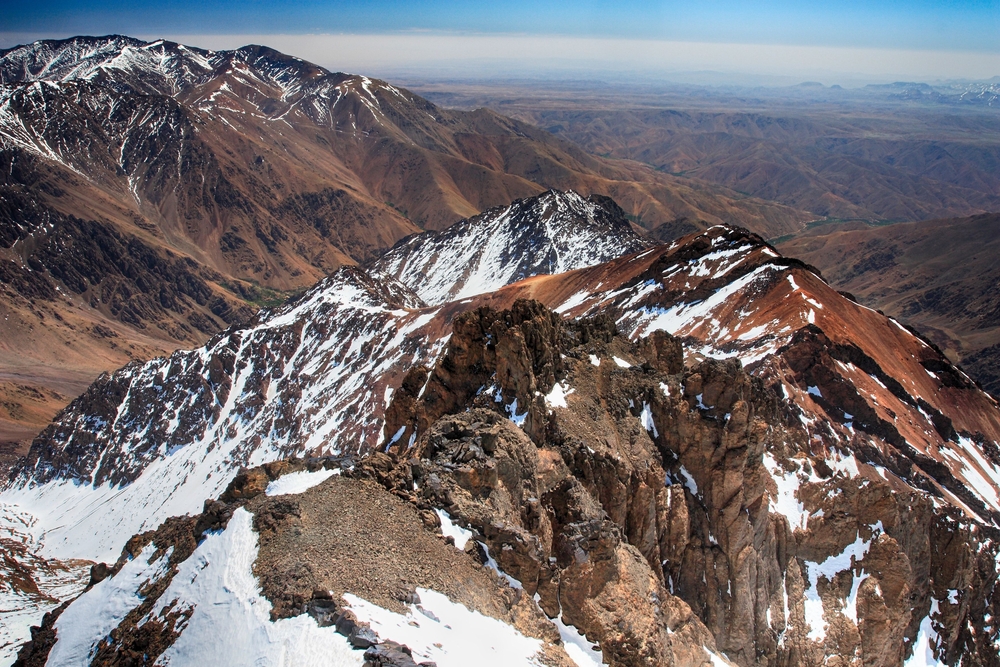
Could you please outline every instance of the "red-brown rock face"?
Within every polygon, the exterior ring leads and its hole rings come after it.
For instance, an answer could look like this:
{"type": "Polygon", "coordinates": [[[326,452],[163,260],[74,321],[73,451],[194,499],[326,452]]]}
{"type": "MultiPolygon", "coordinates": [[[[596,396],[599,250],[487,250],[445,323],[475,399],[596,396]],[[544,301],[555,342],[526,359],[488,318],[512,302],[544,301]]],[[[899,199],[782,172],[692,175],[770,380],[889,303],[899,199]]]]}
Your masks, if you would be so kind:
{"type": "MultiPolygon", "coordinates": [[[[459,319],[448,349],[433,372],[415,371],[417,398],[401,390],[389,415],[411,415],[406,434],[417,424],[417,438],[400,438],[392,447],[406,471],[404,489],[448,510],[454,519],[478,531],[503,570],[537,594],[549,614],[560,608],[598,641],[613,664],[632,664],[618,646],[644,647],[638,654],[665,661],[665,641],[648,628],[631,639],[612,630],[613,623],[591,608],[595,597],[615,607],[605,587],[622,576],[608,547],[620,539],[641,555],[656,582],[658,600],[682,600],[713,635],[717,647],[736,663],[783,665],[820,663],[895,665],[915,651],[928,651],[944,660],[975,652],[986,665],[996,660],[989,624],[996,575],[994,529],[973,523],[961,511],[853,454],[846,444],[832,446],[812,437],[798,410],[735,363],[708,360],[682,371],[680,348],[662,333],[634,344],[615,334],[607,322],[560,323],[535,306],[520,301],[510,312],[477,311],[459,319]],[[498,416],[524,418],[520,431],[498,416]],[[458,411],[475,405],[491,413],[458,411]]],[[[631,616],[627,626],[641,628],[631,616]]]]}

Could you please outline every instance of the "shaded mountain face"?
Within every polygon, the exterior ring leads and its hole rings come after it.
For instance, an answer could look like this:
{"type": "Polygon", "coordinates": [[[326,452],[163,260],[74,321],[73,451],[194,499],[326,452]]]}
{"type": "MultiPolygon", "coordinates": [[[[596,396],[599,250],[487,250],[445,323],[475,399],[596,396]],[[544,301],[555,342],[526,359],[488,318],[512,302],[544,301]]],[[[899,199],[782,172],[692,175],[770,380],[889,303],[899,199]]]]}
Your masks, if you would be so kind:
{"type": "Polygon", "coordinates": [[[865,304],[882,310],[923,332],[995,396],[1000,394],[1000,365],[996,351],[1000,345],[1000,297],[996,289],[1000,276],[996,260],[1000,252],[1000,215],[989,214],[967,218],[928,221],[872,228],[861,226],[845,229],[819,228],[780,246],[783,253],[817,264],[832,284],[855,295],[865,304]]]}
{"type": "MultiPolygon", "coordinates": [[[[534,276],[490,293],[428,307],[400,282],[355,268],[342,269],[297,300],[192,352],[130,366],[103,378],[42,433],[0,493],[6,533],[23,547],[16,564],[31,579],[30,555],[81,573],[77,558],[118,563],[97,575],[112,573],[36,631],[30,653],[41,656],[191,647],[212,626],[215,601],[237,614],[215,584],[180,588],[206,562],[228,570],[232,553],[246,569],[257,637],[319,637],[343,643],[324,623],[348,610],[376,633],[379,644],[404,643],[422,660],[435,659],[432,635],[399,635],[419,600],[460,594],[432,576],[442,561],[414,554],[395,530],[379,532],[377,550],[331,541],[327,516],[345,494],[362,516],[389,506],[412,528],[470,538],[454,563],[472,578],[478,565],[503,574],[459,601],[541,641],[566,647],[579,629],[611,664],[708,664],[716,651],[739,665],[817,663],[836,656],[852,664],[896,665],[915,654],[955,664],[960,657],[994,665],[998,526],[1000,519],[1000,408],[936,350],[896,323],[840,295],[806,264],[782,257],[758,236],[736,228],[717,228],[566,274],[534,276]],[[124,602],[106,624],[76,633],[67,629],[103,606],[113,590],[124,602]],[[362,585],[357,564],[386,574],[387,588],[362,585]],[[541,626],[517,625],[517,605],[526,605],[541,626]],[[239,548],[208,551],[224,538],[239,548]],[[391,622],[370,605],[401,615],[391,622]],[[279,497],[315,483],[303,496],[279,497]]],[[[24,586],[9,595],[26,619],[56,605],[54,589],[39,576],[36,594],[24,586]]]]}
{"type": "MultiPolygon", "coordinates": [[[[484,210],[555,188],[615,196],[635,219],[652,222],[679,217],[749,225],[771,235],[795,232],[809,215],[712,186],[684,183],[642,165],[594,157],[540,129],[485,110],[447,111],[403,89],[363,76],[332,72],[259,45],[215,53],[174,43],[111,36],[35,42],[0,52],[0,254],[5,283],[3,333],[12,344],[0,348],[0,366],[17,380],[1,379],[3,392],[17,392],[14,382],[42,393],[75,396],[99,373],[125,363],[204,343],[212,334],[311,285],[342,265],[371,261],[396,242],[423,229],[441,229],[484,210]],[[57,266],[51,249],[69,246],[87,258],[88,271],[57,266]],[[142,261],[120,261],[120,247],[142,261]],[[39,298],[55,292],[66,298],[39,298]]],[[[52,416],[51,402],[25,398],[0,415],[0,442],[19,439],[40,425],[16,414],[52,416]]]]}
{"type": "Polygon", "coordinates": [[[493,208],[478,216],[459,222],[443,231],[420,234],[400,242],[370,266],[374,271],[386,274],[407,285],[429,304],[440,304],[491,291],[534,275],[560,273],[601,263],[648,247],[651,243],[633,231],[622,210],[610,199],[598,195],[586,199],[573,192],[550,191],[538,196],[516,201],[509,206],[493,208]]]}

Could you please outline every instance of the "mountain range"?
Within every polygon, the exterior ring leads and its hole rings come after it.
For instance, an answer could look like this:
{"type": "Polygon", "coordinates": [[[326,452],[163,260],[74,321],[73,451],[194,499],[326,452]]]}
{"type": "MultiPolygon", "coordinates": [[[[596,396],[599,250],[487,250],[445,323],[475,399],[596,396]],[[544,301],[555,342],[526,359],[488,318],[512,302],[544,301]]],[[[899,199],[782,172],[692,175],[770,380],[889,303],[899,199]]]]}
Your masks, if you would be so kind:
{"type": "Polygon", "coordinates": [[[484,109],[469,112],[445,110],[405,90],[366,76],[336,73],[261,46],[214,52],[168,42],[109,36],[43,41],[0,51],[0,251],[4,311],[0,385],[6,397],[0,418],[0,442],[26,438],[100,373],[130,361],[204,343],[211,335],[309,286],[341,266],[372,261],[404,236],[445,227],[482,211],[555,188],[614,197],[631,217],[649,226],[683,217],[745,225],[771,236],[796,231],[810,215],[709,184],[681,180],[637,163],[595,157],[544,131],[484,109]]]}
{"type": "MultiPolygon", "coordinates": [[[[383,81],[328,71],[259,46],[214,53],[170,43],[110,37],[41,42],[1,52],[0,152],[9,173],[3,183],[4,407],[48,422],[0,481],[0,665],[272,664],[416,667],[483,665],[711,665],[1000,665],[1000,405],[924,334],[861,302],[898,291],[901,316],[922,312],[970,331],[974,306],[949,311],[950,296],[986,270],[991,217],[879,228],[804,229],[802,217],[719,220],[672,209],[649,231],[628,193],[651,187],[640,164],[595,158],[539,130],[488,111],[449,112],[383,81]],[[951,268],[926,265],[943,228],[963,238],[941,255],[951,268]],[[132,357],[76,392],[85,372],[132,357]],[[767,241],[790,230],[803,235],[778,247],[767,241]],[[808,262],[781,253],[792,244],[808,262]]],[[[690,196],[759,217],[757,203],[705,187],[690,196]]],[[[693,181],[655,174],[664,203],[693,181]]]]}
{"type": "Polygon", "coordinates": [[[441,104],[461,109],[484,106],[543,128],[598,155],[638,161],[692,182],[707,182],[809,212],[815,219],[899,222],[961,217],[1000,210],[997,163],[1000,158],[1000,119],[996,114],[995,81],[949,84],[936,88],[926,84],[902,83],[853,89],[806,85],[783,88],[749,88],[637,83],[629,81],[569,82],[414,82],[414,89],[441,104]]]}

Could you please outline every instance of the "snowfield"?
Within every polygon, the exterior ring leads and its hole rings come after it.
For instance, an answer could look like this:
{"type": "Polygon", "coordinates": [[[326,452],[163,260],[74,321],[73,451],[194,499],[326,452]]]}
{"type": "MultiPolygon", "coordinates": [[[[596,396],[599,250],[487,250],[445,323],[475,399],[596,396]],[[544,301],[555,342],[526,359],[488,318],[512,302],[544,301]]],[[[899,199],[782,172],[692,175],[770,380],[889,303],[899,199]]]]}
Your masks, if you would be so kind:
{"type": "Polygon", "coordinates": [[[280,310],[252,328],[221,335],[201,349],[126,367],[114,374],[110,381],[123,388],[124,400],[102,415],[83,409],[65,414],[62,447],[72,452],[76,440],[84,441],[89,456],[81,458],[73,471],[48,469],[42,461],[25,469],[0,492],[0,505],[16,510],[35,516],[29,531],[44,556],[114,562],[130,535],[155,528],[167,517],[199,512],[205,499],[219,497],[240,467],[249,467],[307,452],[329,455],[356,455],[363,446],[373,447],[381,440],[383,403],[387,388],[399,383],[410,362],[434,360],[444,342],[427,332],[436,311],[411,311],[387,302],[379,283],[354,269],[342,271],[322,282],[297,303],[280,310]],[[218,367],[229,362],[232,374],[220,376],[218,367]]]}

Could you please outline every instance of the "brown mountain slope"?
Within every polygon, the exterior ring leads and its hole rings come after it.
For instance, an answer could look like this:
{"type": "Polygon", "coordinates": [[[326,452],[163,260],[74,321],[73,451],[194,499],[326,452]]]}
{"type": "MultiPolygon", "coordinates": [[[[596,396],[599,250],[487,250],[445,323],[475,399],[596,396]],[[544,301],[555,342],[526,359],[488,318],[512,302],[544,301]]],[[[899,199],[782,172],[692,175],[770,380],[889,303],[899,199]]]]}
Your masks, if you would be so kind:
{"type": "MultiPolygon", "coordinates": [[[[68,72],[53,66],[34,75],[30,68],[5,75],[5,147],[35,154],[67,175],[49,189],[70,190],[61,210],[88,218],[95,217],[94,192],[76,197],[67,185],[96,186],[121,208],[115,218],[143,217],[170,243],[218,270],[281,288],[308,284],[339,263],[364,260],[416,228],[438,229],[487,208],[552,187],[613,196],[630,213],[652,225],[681,216],[741,224],[771,235],[799,230],[804,213],[711,187],[697,189],[639,164],[595,158],[545,132],[486,110],[458,112],[444,110],[408,92],[374,79],[330,72],[263,47],[252,46],[229,52],[204,52],[165,42],[146,43],[124,38],[81,38],[48,44],[63,59],[78,58],[81,66],[68,72]],[[95,45],[109,50],[103,57],[78,55],[75,51],[95,45]],[[47,85],[18,83],[27,80],[45,80],[47,85]]],[[[0,69],[26,60],[42,47],[34,45],[0,53],[0,69]]],[[[48,179],[19,180],[37,193],[48,179]]]]}
{"type": "Polygon", "coordinates": [[[1000,363],[996,352],[1000,343],[1000,240],[1000,214],[989,214],[966,218],[927,221],[872,228],[858,224],[849,228],[822,226],[779,246],[783,253],[798,257],[819,267],[831,284],[856,295],[863,303],[882,310],[923,331],[995,395],[1000,393],[1000,363]]]}

